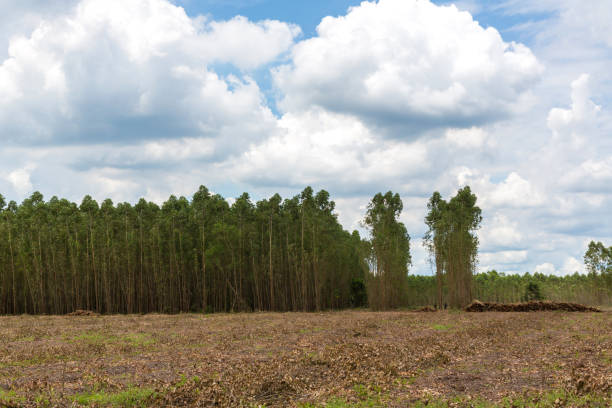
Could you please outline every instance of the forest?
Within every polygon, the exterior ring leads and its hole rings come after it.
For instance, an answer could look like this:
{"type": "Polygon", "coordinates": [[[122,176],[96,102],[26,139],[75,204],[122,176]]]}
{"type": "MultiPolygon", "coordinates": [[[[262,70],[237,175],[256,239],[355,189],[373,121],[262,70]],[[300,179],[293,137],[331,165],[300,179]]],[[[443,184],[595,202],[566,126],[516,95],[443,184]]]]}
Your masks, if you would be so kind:
{"type": "Polygon", "coordinates": [[[403,206],[399,195],[391,192],[376,194],[369,203],[363,222],[370,236],[365,240],[357,231],[346,232],[337,220],[334,203],[325,189],[315,193],[310,186],[294,197],[283,199],[278,194],[254,203],[246,192],[230,204],[222,197],[201,186],[191,199],[172,196],[160,206],[142,199],[135,205],[105,200],[100,204],[87,195],[80,204],[53,197],[47,201],[37,191],[20,204],[0,198],[0,303],[0,314],[63,314],[82,309],[106,314],[252,311],[315,311],[369,306],[373,310],[426,305],[461,307],[473,299],[509,302],[533,298],[580,301],[585,303],[610,304],[612,300],[611,264],[612,249],[592,241],[585,258],[590,274],[562,277],[538,275],[506,275],[494,271],[474,275],[477,260],[478,240],[475,233],[483,219],[474,194],[466,186],[447,202],[436,191],[429,201],[424,244],[430,253],[436,276],[409,275],[411,237],[399,219],[403,206]]]}

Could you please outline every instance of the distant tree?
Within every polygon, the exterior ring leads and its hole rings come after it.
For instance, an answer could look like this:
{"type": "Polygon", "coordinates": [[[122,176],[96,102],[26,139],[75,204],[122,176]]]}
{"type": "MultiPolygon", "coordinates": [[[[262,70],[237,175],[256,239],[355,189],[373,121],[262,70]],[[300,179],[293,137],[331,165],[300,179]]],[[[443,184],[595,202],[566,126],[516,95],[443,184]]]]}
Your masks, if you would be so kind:
{"type": "Polygon", "coordinates": [[[367,292],[365,283],[363,279],[353,278],[351,282],[351,306],[356,308],[365,307],[367,304],[367,292]]]}
{"type": "Polygon", "coordinates": [[[597,296],[598,303],[603,303],[605,298],[612,290],[612,246],[607,247],[601,242],[597,242],[591,241],[584,256],[584,261],[589,274],[593,278],[592,286],[593,286],[592,290],[597,296]]]}
{"type": "Polygon", "coordinates": [[[542,300],[543,298],[540,288],[539,284],[536,282],[529,282],[525,290],[524,300],[528,301],[536,300],[542,300]]]}
{"type": "Polygon", "coordinates": [[[607,247],[601,242],[597,242],[591,241],[588,246],[588,248],[584,256],[584,262],[589,273],[594,274],[602,274],[612,273],[612,246],[607,247]]]}

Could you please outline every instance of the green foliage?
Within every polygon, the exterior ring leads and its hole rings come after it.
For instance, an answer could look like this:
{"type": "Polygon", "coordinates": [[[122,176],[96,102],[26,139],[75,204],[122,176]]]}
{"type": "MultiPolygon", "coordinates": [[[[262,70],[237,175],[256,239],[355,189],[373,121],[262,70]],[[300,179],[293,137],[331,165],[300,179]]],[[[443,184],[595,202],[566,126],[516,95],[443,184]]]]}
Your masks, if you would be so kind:
{"type": "Polygon", "coordinates": [[[374,196],[368,206],[364,223],[369,229],[371,234],[370,273],[368,281],[368,299],[370,307],[377,310],[393,308],[404,306],[407,302],[406,296],[408,267],[411,263],[410,248],[410,237],[403,223],[398,220],[403,207],[399,194],[394,194],[390,191],[385,194],[379,193],[374,196]]]}
{"type": "Polygon", "coordinates": [[[476,266],[478,249],[478,238],[475,232],[480,226],[482,220],[481,209],[476,206],[477,197],[471,192],[469,185],[458,191],[447,203],[438,192],[434,192],[428,203],[428,213],[424,219],[428,229],[423,239],[424,245],[430,253],[430,258],[435,265],[436,274],[437,294],[436,303],[440,308],[447,303],[452,307],[459,308],[464,306],[472,300],[472,276],[476,266]],[[447,286],[446,296],[443,296],[445,281],[447,286]]]}
{"type": "MultiPolygon", "coordinates": [[[[529,283],[538,285],[542,299],[554,301],[566,301],[586,304],[601,305],[612,305],[612,286],[607,286],[603,276],[590,274],[586,275],[578,274],[563,276],[524,273],[523,275],[515,274],[505,274],[492,270],[487,272],[476,274],[473,279],[473,297],[482,301],[507,303],[524,301],[529,283]]],[[[437,299],[437,284],[435,276],[417,276],[409,275],[407,289],[410,307],[422,306],[435,304],[437,299]]],[[[445,297],[448,289],[444,286],[443,293],[445,297]]]]}
{"type": "Polygon", "coordinates": [[[542,296],[539,284],[536,282],[529,282],[525,290],[524,300],[526,301],[539,300],[543,300],[543,296],[542,296]]]}
{"type": "Polygon", "coordinates": [[[75,402],[81,405],[127,407],[137,407],[144,406],[144,402],[154,394],[154,389],[132,387],[123,391],[114,393],[102,391],[97,391],[79,394],[73,397],[75,402]]]}
{"type": "Polygon", "coordinates": [[[363,279],[357,279],[353,278],[351,282],[351,306],[354,308],[358,308],[367,306],[367,293],[366,286],[363,279]]]}
{"type": "Polygon", "coordinates": [[[90,196],[85,196],[79,205],[53,196],[47,203],[37,191],[18,205],[0,198],[0,313],[63,314],[80,308],[102,313],[195,312],[218,312],[264,310],[305,310],[337,309],[367,304],[362,291],[352,282],[364,282],[366,275],[366,244],[357,233],[344,231],[337,220],[334,203],[325,190],[314,192],[309,186],[300,194],[284,200],[277,194],[254,204],[246,192],[231,204],[202,185],[191,198],[171,196],[160,206],[142,199],[135,205],[104,200],[99,204],[90,196]]]}
{"type": "Polygon", "coordinates": [[[588,246],[588,248],[584,256],[584,262],[587,269],[591,274],[598,274],[603,275],[612,274],[612,246],[606,247],[600,242],[591,241],[588,246]]]}

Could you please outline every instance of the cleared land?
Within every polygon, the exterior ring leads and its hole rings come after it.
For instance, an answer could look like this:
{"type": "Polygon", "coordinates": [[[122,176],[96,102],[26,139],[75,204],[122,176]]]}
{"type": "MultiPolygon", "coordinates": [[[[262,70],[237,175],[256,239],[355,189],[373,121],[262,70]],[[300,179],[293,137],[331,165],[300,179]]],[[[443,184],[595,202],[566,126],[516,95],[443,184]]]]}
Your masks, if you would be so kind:
{"type": "Polygon", "coordinates": [[[325,313],[270,313],[218,315],[72,316],[27,316],[0,317],[0,405],[29,406],[111,405],[124,406],[293,406],[303,407],[450,406],[570,406],[607,407],[612,404],[612,313],[570,313],[566,312],[490,313],[440,312],[434,313],[345,311],[325,313]]]}

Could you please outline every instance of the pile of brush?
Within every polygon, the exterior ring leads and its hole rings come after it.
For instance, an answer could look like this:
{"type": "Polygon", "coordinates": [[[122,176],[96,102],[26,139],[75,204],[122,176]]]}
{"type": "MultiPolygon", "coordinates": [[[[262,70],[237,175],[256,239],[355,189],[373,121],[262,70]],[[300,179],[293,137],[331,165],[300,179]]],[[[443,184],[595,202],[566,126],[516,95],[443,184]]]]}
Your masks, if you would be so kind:
{"type": "Polygon", "coordinates": [[[487,311],[508,312],[519,312],[542,311],[556,311],[583,312],[602,312],[599,309],[581,304],[565,302],[539,301],[533,301],[518,303],[508,303],[508,304],[489,302],[482,302],[475,299],[472,303],[465,307],[465,311],[470,312],[483,312],[487,311]]]}
{"type": "Polygon", "coordinates": [[[95,312],[87,310],[83,310],[79,309],[67,314],[69,315],[67,316],[99,316],[99,314],[95,312]]]}

